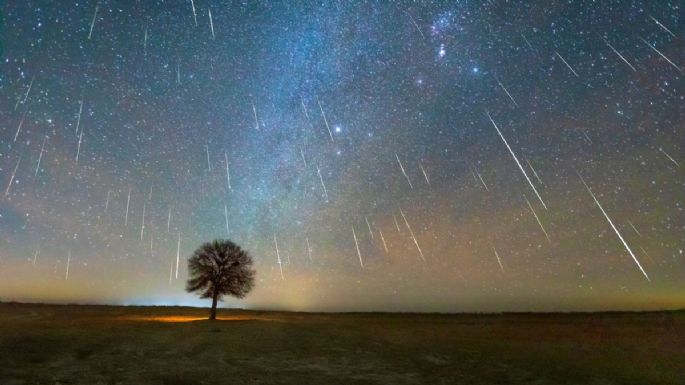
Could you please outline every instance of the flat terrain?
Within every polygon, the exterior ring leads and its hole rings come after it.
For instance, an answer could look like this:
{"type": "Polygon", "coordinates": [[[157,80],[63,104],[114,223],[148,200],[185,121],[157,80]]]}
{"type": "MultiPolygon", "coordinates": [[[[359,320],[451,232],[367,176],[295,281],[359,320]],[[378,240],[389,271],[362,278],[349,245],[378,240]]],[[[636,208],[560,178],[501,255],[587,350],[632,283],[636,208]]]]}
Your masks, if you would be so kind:
{"type": "Polygon", "coordinates": [[[67,306],[0,304],[0,384],[327,384],[685,384],[685,312],[566,314],[436,315],[430,314],[326,314],[234,311],[222,311],[219,316],[225,320],[212,322],[196,319],[206,316],[207,310],[190,308],[146,307],[67,306]]]}

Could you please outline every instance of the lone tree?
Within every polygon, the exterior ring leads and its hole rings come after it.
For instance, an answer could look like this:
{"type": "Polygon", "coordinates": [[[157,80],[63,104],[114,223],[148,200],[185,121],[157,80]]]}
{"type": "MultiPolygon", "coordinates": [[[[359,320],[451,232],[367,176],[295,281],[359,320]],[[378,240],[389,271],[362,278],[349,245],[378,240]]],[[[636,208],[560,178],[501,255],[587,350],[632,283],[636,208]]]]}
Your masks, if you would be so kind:
{"type": "Polygon", "coordinates": [[[216,240],[205,243],[196,250],[188,262],[189,278],[185,288],[189,292],[199,292],[201,298],[212,298],[212,306],[209,320],[216,320],[217,303],[225,295],[230,295],[242,299],[252,288],[254,284],[255,271],[252,267],[253,259],[247,252],[230,240],[216,240]]]}

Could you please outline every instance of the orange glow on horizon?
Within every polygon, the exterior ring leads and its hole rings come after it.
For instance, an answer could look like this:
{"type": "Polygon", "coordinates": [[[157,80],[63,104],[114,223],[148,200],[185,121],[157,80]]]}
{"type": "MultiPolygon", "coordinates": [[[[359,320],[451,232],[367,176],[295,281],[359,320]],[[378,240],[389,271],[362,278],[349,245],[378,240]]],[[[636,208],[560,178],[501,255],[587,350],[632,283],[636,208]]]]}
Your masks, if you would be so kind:
{"type": "MultiPolygon", "coordinates": [[[[118,317],[117,320],[124,321],[144,321],[151,322],[174,323],[191,322],[208,320],[208,317],[203,317],[187,315],[170,315],[168,316],[126,316],[118,317]]],[[[259,320],[268,320],[270,319],[244,315],[235,315],[233,316],[217,316],[216,320],[221,321],[236,321],[259,320]]]]}

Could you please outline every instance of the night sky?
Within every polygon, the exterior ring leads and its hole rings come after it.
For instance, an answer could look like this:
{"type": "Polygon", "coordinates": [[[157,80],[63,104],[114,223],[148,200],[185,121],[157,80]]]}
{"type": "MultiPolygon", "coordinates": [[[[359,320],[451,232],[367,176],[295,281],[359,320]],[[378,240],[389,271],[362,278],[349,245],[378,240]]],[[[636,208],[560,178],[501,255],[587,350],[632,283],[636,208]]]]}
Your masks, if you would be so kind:
{"type": "Polygon", "coordinates": [[[534,310],[651,309],[685,306],[685,95],[685,14],[682,1],[580,1],[308,2],[173,1],[5,1],[2,7],[0,96],[0,299],[30,301],[208,305],[185,290],[186,260],[203,241],[228,237],[247,249],[256,260],[256,289],[244,300],[226,299],[226,306],[296,310],[469,311],[534,310]]]}

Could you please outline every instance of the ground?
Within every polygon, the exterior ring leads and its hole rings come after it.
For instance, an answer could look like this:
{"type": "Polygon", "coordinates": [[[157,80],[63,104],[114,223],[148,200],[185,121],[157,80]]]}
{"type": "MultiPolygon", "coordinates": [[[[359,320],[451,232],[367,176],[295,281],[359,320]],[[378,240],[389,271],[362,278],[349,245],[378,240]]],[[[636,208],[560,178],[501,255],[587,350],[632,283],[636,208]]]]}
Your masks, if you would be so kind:
{"type": "Polygon", "coordinates": [[[59,306],[18,304],[0,304],[0,384],[327,384],[627,384],[685,384],[685,312],[562,314],[443,315],[435,314],[318,314],[221,310],[219,322],[202,320],[208,313],[206,309],[161,307],[59,306]]]}

